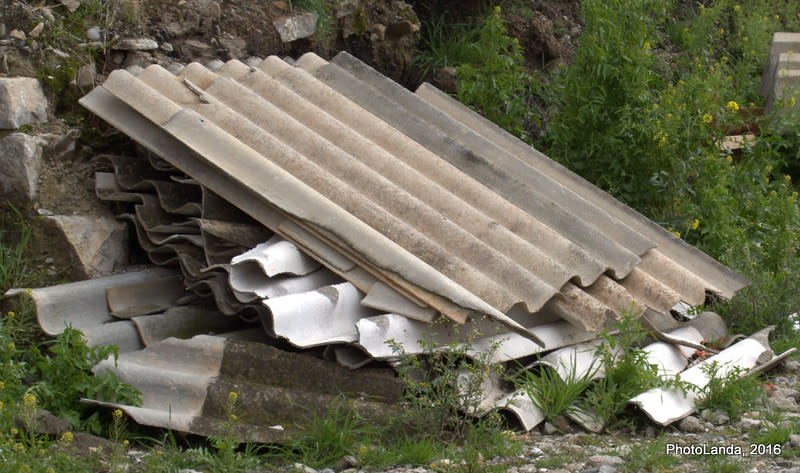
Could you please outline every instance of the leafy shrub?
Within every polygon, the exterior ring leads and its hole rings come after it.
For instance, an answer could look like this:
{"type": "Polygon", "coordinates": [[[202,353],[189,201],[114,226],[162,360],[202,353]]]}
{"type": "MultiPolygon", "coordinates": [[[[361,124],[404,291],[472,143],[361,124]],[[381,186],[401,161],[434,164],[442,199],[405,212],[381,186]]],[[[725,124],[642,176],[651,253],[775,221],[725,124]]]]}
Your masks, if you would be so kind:
{"type": "Polygon", "coordinates": [[[39,379],[31,389],[53,414],[63,417],[75,426],[86,428],[96,433],[100,433],[102,429],[98,413],[89,406],[80,402],[80,398],[89,398],[134,405],[140,404],[140,393],[135,388],[122,382],[116,374],[108,371],[92,375],[91,370],[94,365],[111,356],[117,359],[117,348],[104,346],[89,347],[82,333],[72,328],[67,328],[50,344],[48,351],[44,353],[37,347],[32,347],[30,353],[35,377],[39,379]]]}
{"type": "Polygon", "coordinates": [[[460,101],[470,106],[498,125],[521,139],[527,139],[526,125],[536,119],[526,100],[533,84],[533,79],[523,68],[523,54],[517,38],[509,38],[500,15],[500,7],[495,7],[494,11],[484,21],[479,30],[479,36],[475,41],[466,44],[464,62],[457,67],[457,96],[460,101]]]}
{"type": "Polygon", "coordinates": [[[448,24],[444,15],[426,25],[423,41],[425,49],[418,60],[424,71],[429,72],[434,68],[450,66],[456,68],[457,86],[456,94],[458,99],[498,125],[521,139],[530,141],[527,129],[538,120],[529,104],[535,84],[534,78],[522,67],[524,60],[522,50],[517,39],[509,37],[497,6],[481,22],[448,24]]]}
{"type": "MultiPolygon", "coordinates": [[[[388,341],[399,361],[396,368],[404,385],[404,396],[408,406],[408,423],[419,435],[439,435],[441,440],[457,440],[466,438],[474,425],[470,417],[480,413],[479,406],[485,397],[482,386],[487,380],[500,374],[501,366],[488,364],[493,352],[492,348],[479,354],[471,354],[472,341],[482,334],[472,330],[461,343],[457,333],[450,344],[441,347],[430,339],[419,341],[424,350],[419,354],[407,354],[402,345],[392,340],[388,341]]],[[[495,420],[493,416],[485,416],[477,422],[491,422],[495,420]]]]}

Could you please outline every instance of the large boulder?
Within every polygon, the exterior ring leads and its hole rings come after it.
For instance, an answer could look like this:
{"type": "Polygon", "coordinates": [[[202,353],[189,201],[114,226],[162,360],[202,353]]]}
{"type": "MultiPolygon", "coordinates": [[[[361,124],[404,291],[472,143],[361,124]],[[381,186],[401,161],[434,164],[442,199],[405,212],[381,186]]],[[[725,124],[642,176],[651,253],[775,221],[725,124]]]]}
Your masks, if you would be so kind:
{"type": "Polygon", "coordinates": [[[43,152],[48,141],[38,136],[33,136],[23,133],[13,133],[0,139],[0,191],[0,195],[6,199],[18,202],[29,202],[35,199],[37,191],[37,183],[42,167],[43,152]]]}
{"type": "Polygon", "coordinates": [[[15,77],[13,78],[0,78],[0,129],[17,129],[25,124],[44,123],[47,119],[48,103],[38,79],[23,77],[15,77]]]}
{"type": "Polygon", "coordinates": [[[78,215],[50,215],[43,218],[52,223],[61,234],[74,254],[74,260],[78,266],[71,269],[77,276],[91,278],[109,274],[128,264],[128,233],[126,224],[113,218],[78,215]]]}

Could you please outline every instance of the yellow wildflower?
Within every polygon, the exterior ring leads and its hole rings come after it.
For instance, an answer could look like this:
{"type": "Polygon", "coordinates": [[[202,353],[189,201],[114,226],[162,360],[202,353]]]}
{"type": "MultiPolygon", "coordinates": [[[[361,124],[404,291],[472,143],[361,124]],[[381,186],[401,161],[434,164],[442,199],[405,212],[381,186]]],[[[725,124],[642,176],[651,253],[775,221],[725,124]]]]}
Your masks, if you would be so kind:
{"type": "Polygon", "coordinates": [[[15,436],[20,432],[15,428],[11,428],[10,430],[10,434],[13,436],[15,436]]]}
{"type": "Polygon", "coordinates": [[[705,113],[702,117],[703,122],[707,124],[711,123],[713,119],[712,115],[709,113],[705,113]]]}
{"type": "Polygon", "coordinates": [[[768,173],[772,171],[773,170],[773,166],[771,165],[767,165],[765,168],[765,172],[768,173]]]}
{"type": "Polygon", "coordinates": [[[691,227],[692,230],[697,230],[697,227],[698,229],[700,223],[699,219],[695,219],[692,224],[691,227]]]}
{"type": "Polygon", "coordinates": [[[2,390],[6,387],[5,386],[4,382],[0,381],[0,390],[2,390]]]}
{"type": "Polygon", "coordinates": [[[727,157],[726,155],[726,159],[728,163],[732,163],[733,161],[733,160],[732,156],[728,155],[727,157]]]}
{"type": "Polygon", "coordinates": [[[123,412],[119,409],[115,409],[112,414],[113,417],[115,421],[119,421],[122,417],[123,416],[123,412]]]}
{"type": "Polygon", "coordinates": [[[789,102],[790,106],[793,107],[796,105],[796,100],[794,96],[791,96],[789,102]]]}
{"type": "Polygon", "coordinates": [[[16,314],[14,313],[16,312],[10,311],[7,313],[7,317],[10,318],[14,318],[16,314]]]}
{"type": "Polygon", "coordinates": [[[26,393],[23,398],[23,403],[24,407],[31,408],[36,406],[37,404],[37,400],[36,396],[32,393],[26,393]]]}
{"type": "Polygon", "coordinates": [[[123,440],[123,442],[122,442],[124,446],[128,446],[129,445],[129,441],[126,439],[127,440],[123,440]]]}
{"type": "Polygon", "coordinates": [[[15,350],[15,344],[13,342],[9,342],[7,345],[7,349],[12,351],[15,350]]]}
{"type": "Polygon", "coordinates": [[[734,6],[734,10],[736,11],[740,11],[741,10],[741,6],[737,4],[737,5],[734,6]]]}
{"type": "Polygon", "coordinates": [[[25,451],[25,448],[23,444],[21,443],[15,443],[12,448],[13,448],[14,451],[18,453],[21,453],[25,451]]]}
{"type": "Polygon", "coordinates": [[[681,233],[678,231],[673,231],[671,232],[679,238],[681,237],[681,233]]]}
{"type": "Polygon", "coordinates": [[[745,36],[741,39],[743,39],[743,42],[748,42],[749,40],[748,36],[745,36]]]}
{"type": "Polygon", "coordinates": [[[770,193],[770,196],[774,197],[777,196],[777,192],[774,190],[773,189],[770,193]]]}
{"type": "Polygon", "coordinates": [[[495,14],[499,14],[501,11],[501,7],[498,5],[494,7],[494,12],[495,14]]]}
{"type": "Polygon", "coordinates": [[[69,432],[64,432],[61,436],[60,440],[65,443],[71,443],[74,439],[73,433],[68,431],[69,432]]]}
{"type": "Polygon", "coordinates": [[[791,176],[787,174],[788,175],[784,175],[784,180],[786,183],[790,183],[792,178],[791,177],[791,176]]]}
{"type": "Polygon", "coordinates": [[[739,106],[737,102],[733,101],[729,101],[726,107],[729,111],[736,112],[740,111],[739,110],[739,106]]]}
{"type": "Polygon", "coordinates": [[[238,398],[238,393],[234,392],[236,391],[232,391],[228,393],[228,400],[232,402],[235,402],[238,398]]]}

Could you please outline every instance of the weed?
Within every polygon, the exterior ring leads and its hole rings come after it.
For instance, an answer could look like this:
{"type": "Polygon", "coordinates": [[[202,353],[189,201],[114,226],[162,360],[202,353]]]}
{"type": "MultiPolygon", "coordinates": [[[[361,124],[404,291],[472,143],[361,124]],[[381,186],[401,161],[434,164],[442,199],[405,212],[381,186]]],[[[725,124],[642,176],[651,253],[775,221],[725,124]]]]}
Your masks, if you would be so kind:
{"type": "Polygon", "coordinates": [[[737,473],[745,470],[744,465],[739,460],[734,457],[723,455],[711,455],[709,456],[704,456],[702,460],[705,466],[710,473],[737,473]]]}
{"type": "Polygon", "coordinates": [[[344,456],[360,452],[364,457],[368,450],[369,439],[376,434],[375,429],[367,424],[357,413],[340,400],[331,404],[323,414],[314,413],[309,427],[300,434],[289,440],[281,450],[280,456],[286,459],[296,461],[315,468],[319,468],[332,465],[344,456]],[[364,446],[363,450],[358,447],[364,446]]]}
{"type": "MultiPolygon", "coordinates": [[[[480,413],[479,406],[485,397],[482,386],[490,377],[499,375],[502,366],[488,364],[496,347],[492,347],[478,355],[469,356],[473,341],[482,335],[474,330],[468,334],[463,342],[455,341],[442,347],[430,340],[419,340],[424,352],[420,354],[407,354],[402,345],[392,340],[388,341],[399,361],[396,368],[405,387],[404,395],[409,408],[407,412],[409,422],[419,433],[440,434],[442,440],[450,441],[464,439],[474,424],[470,417],[480,413]]],[[[459,340],[457,331],[452,339],[459,340]]],[[[486,417],[488,422],[492,417],[486,417]]]]}
{"type": "Polygon", "coordinates": [[[32,389],[53,413],[64,418],[74,425],[85,428],[99,434],[102,430],[98,412],[92,412],[90,407],[78,401],[82,398],[87,398],[124,403],[130,405],[138,405],[140,401],[140,393],[134,388],[122,382],[115,373],[108,371],[92,375],[90,368],[110,356],[117,358],[117,347],[88,346],[82,333],[72,328],[66,328],[64,332],[49,344],[49,352],[43,353],[37,346],[31,347],[31,355],[34,372],[39,380],[34,385],[32,389]]]}
{"type": "Polygon", "coordinates": [[[537,408],[541,410],[548,422],[557,416],[577,413],[580,409],[577,401],[580,397],[590,386],[597,370],[594,364],[582,374],[577,374],[578,369],[576,360],[573,356],[566,378],[561,377],[557,371],[544,366],[540,368],[538,376],[527,370],[518,384],[526,393],[537,408]]]}
{"type": "Polygon", "coordinates": [[[758,380],[755,376],[745,376],[746,372],[738,366],[724,367],[715,362],[703,366],[703,371],[709,379],[708,384],[700,390],[696,406],[697,410],[709,409],[720,410],[726,413],[732,421],[738,420],[742,414],[751,410],[760,404],[765,397],[765,393],[758,380]]]}
{"type": "Polygon", "coordinates": [[[626,462],[623,466],[623,471],[629,472],[648,471],[660,472],[661,471],[670,471],[672,467],[680,461],[677,456],[666,454],[666,440],[662,437],[651,441],[645,441],[639,444],[633,445],[627,457],[626,462]]]}
{"type": "Polygon", "coordinates": [[[30,259],[25,255],[32,233],[30,226],[26,224],[22,215],[13,205],[9,204],[10,216],[12,221],[10,226],[16,230],[10,231],[5,228],[8,224],[4,221],[0,227],[0,298],[9,288],[25,286],[27,277],[30,272],[30,259]]]}
{"type": "Polygon", "coordinates": [[[604,376],[586,391],[586,405],[599,419],[605,425],[619,420],[618,416],[622,413],[630,399],[643,392],[656,387],[670,385],[684,389],[679,380],[666,380],[661,377],[657,366],[648,361],[646,352],[638,348],[648,335],[639,322],[636,312],[630,311],[622,314],[616,325],[617,331],[613,336],[607,330],[601,335],[605,342],[598,347],[597,355],[604,376]]]}
{"type": "Polygon", "coordinates": [[[417,60],[426,75],[435,68],[449,66],[457,68],[457,95],[458,99],[519,138],[529,140],[527,129],[539,121],[528,104],[535,84],[533,77],[525,71],[522,65],[524,61],[522,50],[517,39],[509,37],[497,6],[482,22],[449,24],[444,14],[426,25],[423,37],[424,50],[417,60]]]}

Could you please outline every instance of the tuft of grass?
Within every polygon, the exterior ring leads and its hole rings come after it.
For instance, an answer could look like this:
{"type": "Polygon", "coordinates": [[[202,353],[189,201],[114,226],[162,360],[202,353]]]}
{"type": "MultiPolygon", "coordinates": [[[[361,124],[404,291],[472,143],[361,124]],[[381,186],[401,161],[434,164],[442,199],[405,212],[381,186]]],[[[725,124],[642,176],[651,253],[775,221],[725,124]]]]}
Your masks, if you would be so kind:
{"type": "Polygon", "coordinates": [[[375,427],[367,424],[354,410],[349,408],[342,402],[335,402],[322,414],[314,413],[311,422],[306,430],[290,439],[280,450],[278,456],[285,460],[300,462],[313,468],[321,468],[331,466],[345,455],[366,454],[368,450],[369,441],[376,433],[375,427]],[[363,445],[366,450],[360,449],[363,445]]]}
{"type": "Polygon", "coordinates": [[[31,260],[25,255],[31,237],[32,231],[25,221],[20,211],[10,203],[7,221],[0,221],[0,299],[8,289],[25,285],[31,270],[30,265],[31,260]]]}
{"type": "Polygon", "coordinates": [[[576,414],[580,409],[579,399],[592,384],[592,379],[598,370],[594,365],[582,375],[577,374],[576,358],[572,358],[571,365],[566,378],[562,378],[555,370],[542,365],[537,375],[527,370],[517,383],[518,387],[524,390],[536,407],[541,410],[548,422],[560,415],[576,414]]]}
{"type": "Polygon", "coordinates": [[[651,441],[645,441],[640,444],[632,446],[631,450],[626,459],[626,463],[622,465],[623,471],[628,472],[648,471],[657,472],[662,472],[671,471],[672,467],[676,465],[680,462],[680,458],[675,456],[666,455],[666,440],[662,437],[651,441]]]}

